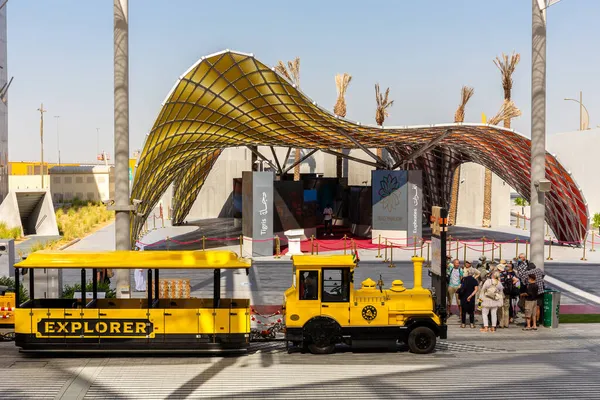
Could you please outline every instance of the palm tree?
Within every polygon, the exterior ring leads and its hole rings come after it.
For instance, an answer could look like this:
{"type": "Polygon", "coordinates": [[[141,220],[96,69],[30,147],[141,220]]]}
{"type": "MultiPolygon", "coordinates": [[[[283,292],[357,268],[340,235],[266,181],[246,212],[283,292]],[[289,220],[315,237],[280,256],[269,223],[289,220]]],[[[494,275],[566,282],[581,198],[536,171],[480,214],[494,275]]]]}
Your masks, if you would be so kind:
{"type": "MultiPolygon", "coordinates": [[[[346,109],[345,94],[348,87],[351,81],[352,77],[346,73],[341,74],[336,74],[335,79],[337,94],[337,99],[336,103],[334,107],[334,112],[337,116],[344,117],[346,116],[346,109]]],[[[336,176],[338,179],[342,177],[342,157],[336,155],[336,176]]]]}
{"type": "MultiPolygon", "coordinates": [[[[451,200],[449,212],[449,224],[453,226],[456,222],[457,214],[457,207],[459,190],[460,174],[460,166],[456,168],[454,173],[451,192],[451,200]]],[[[461,101],[455,113],[454,120],[455,123],[460,123],[464,122],[465,112],[465,108],[467,103],[474,93],[474,89],[464,85],[461,90],[461,101]]]]}
{"type": "MultiPolygon", "coordinates": [[[[520,59],[520,54],[513,52],[513,54],[509,56],[503,53],[501,57],[497,57],[493,61],[501,73],[502,81],[502,85],[504,93],[504,101],[503,108],[509,107],[511,103],[511,96],[513,82],[512,76],[520,59]]],[[[492,172],[486,168],[485,170],[484,185],[484,211],[482,223],[482,226],[487,227],[491,227],[492,189],[492,172]]],[[[507,113],[503,118],[505,128],[510,128],[512,115],[511,113],[507,113]]],[[[500,123],[499,119],[496,123],[500,123]]]]}
{"type": "MultiPolygon", "coordinates": [[[[279,73],[284,76],[298,88],[300,87],[300,59],[301,58],[297,57],[293,60],[287,62],[287,66],[281,61],[275,66],[275,70],[279,73]]],[[[294,151],[295,155],[294,160],[295,163],[299,163],[294,167],[294,181],[300,181],[300,169],[301,149],[295,147],[294,151]]]]}
{"type": "MultiPolygon", "coordinates": [[[[377,103],[376,109],[375,118],[377,125],[382,126],[385,120],[385,118],[389,116],[388,108],[392,106],[395,100],[389,100],[389,96],[390,88],[388,87],[385,92],[385,96],[380,93],[380,88],[379,83],[375,83],[376,105],[377,103]]],[[[381,148],[377,148],[377,156],[382,158],[383,152],[381,148]]]]}

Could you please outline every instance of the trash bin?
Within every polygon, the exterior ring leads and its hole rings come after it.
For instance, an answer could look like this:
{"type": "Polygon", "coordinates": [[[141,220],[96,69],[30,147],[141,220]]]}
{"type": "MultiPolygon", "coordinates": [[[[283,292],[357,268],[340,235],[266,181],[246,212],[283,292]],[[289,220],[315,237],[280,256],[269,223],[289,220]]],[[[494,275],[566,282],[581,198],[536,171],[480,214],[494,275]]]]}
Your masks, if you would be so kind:
{"type": "Polygon", "coordinates": [[[561,292],[554,290],[545,290],[543,297],[543,323],[544,327],[553,328],[557,328],[559,324],[559,312],[560,304],[561,292]]]}

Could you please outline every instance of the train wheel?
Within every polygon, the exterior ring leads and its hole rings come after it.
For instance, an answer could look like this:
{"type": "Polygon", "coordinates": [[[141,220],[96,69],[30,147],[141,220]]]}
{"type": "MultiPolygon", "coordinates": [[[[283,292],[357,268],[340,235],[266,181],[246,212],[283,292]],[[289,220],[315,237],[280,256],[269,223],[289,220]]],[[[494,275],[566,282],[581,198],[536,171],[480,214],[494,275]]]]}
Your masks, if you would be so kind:
{"type": "Polygon", "coordinates": [[[329,354],[334,352],[335,348],[335,338],[339,336],[341,328],[337,322],[329,318],[323,317],[316,317],[307,323],[304,329],[304,335],[307,339],[309,351],[314,354],[329,354]]]}
{"type": "Polygon", "coordinates": [[[320,343],[318,344],[312,343],[307,346],[312,354],[329,354],[333,353],[335,349],[335,345],[329,343],[329,344],[320,343]]]}
{"type": "Polygon", "coordinates": [[[436,343],[436,336],[432,329],[423,326],[415,328],[410,332],[407,343],[411,352],[417,354],[426,354],[430,353],[434,350],[436,343]]]}

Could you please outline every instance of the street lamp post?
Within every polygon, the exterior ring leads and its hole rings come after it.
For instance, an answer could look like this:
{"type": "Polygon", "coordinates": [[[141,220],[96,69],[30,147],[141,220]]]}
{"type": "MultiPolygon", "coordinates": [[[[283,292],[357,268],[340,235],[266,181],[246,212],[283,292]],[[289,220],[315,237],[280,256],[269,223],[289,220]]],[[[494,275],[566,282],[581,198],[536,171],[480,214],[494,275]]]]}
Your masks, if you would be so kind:
{"type": "Polygon", "coordinates": [[[59,130],[59,120],[60,116],[54,116],[55,120],[56,118],[56,123],[57,141],[58,161],[58,165],[60,166],[61,164],[60,149],[59,130]]]}
{"type": "Polygon", "coordinates": [[[580,90],[580,93],[579,100],[571,98],[566,98],[563,100],[568,101],[574,101],[578,103],[579,103],[580,107],[580,119],[579,117],[580,126],[579,130],[586,130],[587,128],[584,123],[583,116],[584,109],[587,117],[588,126],[589,124],[589,113],[587,109],[582,102],[582,93],[580,90]]]}
{"type": "MultiPolygon", "coordinates": [[[[133,209],[130,202],[129,188],[129,74],[128,33],[128,0],[114,0],[113,16],[114,20],[114,149],[115,171],[115,196],[114,201],[116,250],[131,250],[130,241],[130,214],[133,209]]],[[[121,269],[116,272],[117,282],[117,298],[129,298],[131,294],[129,270],[121,269]]]]}
{"type": "Polygon", "coordinates": [[[44,187],[44,146],[43,137],[44,121],[43,114],[48,110],[44,110],[43,104],[43,102],[38,110],[40,113],[40,131],[41,153],[41,161],[40,165],[41,179],[41,188],[43,191],[44,187]]]}
{"type": "Polygon", "coordinates": [[[540,183],[546,180],[545,171],[545,162],[546,152],[545,147],[546,123],[546,11],[547,5],[546,0],[532,0],[532,83],[531,96],[532,100],[531,117],[531,172],[530,199],[531,223],[530,227],[531,261],[540,269],[544,270],[544,241],[545,205],[545,191],[539,190],[540,183]]]}

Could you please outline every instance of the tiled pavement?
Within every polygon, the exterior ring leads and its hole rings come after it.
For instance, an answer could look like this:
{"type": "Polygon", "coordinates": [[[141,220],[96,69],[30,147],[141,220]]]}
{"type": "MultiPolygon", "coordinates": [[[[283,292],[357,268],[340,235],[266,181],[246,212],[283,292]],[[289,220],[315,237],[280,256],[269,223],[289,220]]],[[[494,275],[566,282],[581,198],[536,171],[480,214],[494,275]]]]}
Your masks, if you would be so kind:
{"type": "Polygon", "coordinates": [[[543,329],[536,332],[525,332],[516,328],[485,334],[473,329],[461,329],[452,324],[448,340],[439,342],[435,353],[428,355],[413,355],[402,348],[396,353],[354,352],[341,348],[337,354],[325,356],[295,353],[287,354],[282,343],[255,343],[248,355],[233,357],[140,357],[136,356],[94,357],[33,357],[19,354],[12,343],[0,343],[0,368],[3,382],[0,392],[2,399],[79,398],[149,398],[153,399],[206,398],[222,399],[307,398],[363,398],[367,399],[408,398],[540,398],[600,398],[600,382],[597,378],[600,371],[600,325],[563,325],[557,330],[543,329]]]}

